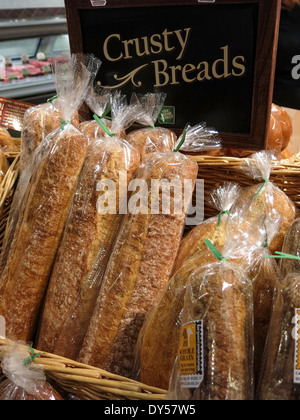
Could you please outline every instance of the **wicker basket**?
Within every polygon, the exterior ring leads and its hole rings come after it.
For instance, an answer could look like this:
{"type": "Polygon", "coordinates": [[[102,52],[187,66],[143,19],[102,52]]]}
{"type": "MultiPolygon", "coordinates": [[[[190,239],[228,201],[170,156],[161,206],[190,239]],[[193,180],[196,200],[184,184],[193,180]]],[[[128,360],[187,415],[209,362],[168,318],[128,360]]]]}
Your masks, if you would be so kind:
{"type": "Polygon", "coordinates": [[[20,165],[20,154],[18,153],[15,158],[11,158],[11,163],[0,185],[0,250],[1,250],[5,232],[8,217],[14,193],[17,183],[19,175],[20,165]]]}
{"type": "MultiPolygon", "coordinates": [[[[34,350],[34,354],[41,354],[31,362],[42,367],[46,374],[57,386],[61,390],[82,400],[145,400],[166,400],[167,391],[146,385],[136,381],[112,374],[103,370],[86,365],[48,353],[34,350]]],[[[12,346],[16,344],[9,340],[0,337],[0,357],[4,355],[11,350],[12,346]]],[[[22,344],[17,344],[20,346],[30,355],[28,347],[22,344]]]]}
{"type": "MultiPolygon", "coordinates": [[[[197,162],[199,168],[198,179],[204,179],[204,189],[205,203],[204,207],[205,219],[217,215],[217,210],[211,207],[208,202],[209,197],[216,187],[224,182],[234,182],[244,187],[253,185],[254,181],[242,172],[241,167],[244,161],[243,158],[208,156],[205,155],[201,156],[189,156],[197,162]]],[[[274,162],[271,173],[270,180],[287,194],[300,210],[300,153],[289,160],[274,162]]]]}

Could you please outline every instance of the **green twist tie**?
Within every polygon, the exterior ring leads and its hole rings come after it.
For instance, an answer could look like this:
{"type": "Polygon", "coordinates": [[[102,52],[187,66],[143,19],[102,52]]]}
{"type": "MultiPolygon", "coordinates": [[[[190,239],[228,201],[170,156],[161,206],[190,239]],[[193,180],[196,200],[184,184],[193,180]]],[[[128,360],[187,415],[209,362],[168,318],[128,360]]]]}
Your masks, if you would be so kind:
{"type": "Polygon", "coordinates": [[[182,146],[185,140],[186,140],[187,131],[188,130],[184,129],[182,138],[179,144],[173,151],[174,152],[178,152],[182,146]]]}
{"type": "Polygon", "coordinates": [[[161,110],[160,115],[161,119],[163,123],[165,123],[165,119],[164,114],[161,110]]]}
{"type": "Polygon", "coordinates": [[[253,197],[253,200],[256,199],[263,189],[268,182],[270,182],[270,179],[266,179],[259,189],[253,197]]]}
{"type": "Polygon", "coordinates": [[[34,360],[40,356],[41,354],[41,352],[40,352],[36,354],[35,354],[33,349],[29,346],[28,345],[28,349],[30,352],[31,353],[30,356],[23,361],[23,365],[25,366],[29,364],[34,360]]]}
{"type": "Polygon", "coordinates": [[[60,127],[62,131],[63,131],[66,125],[68,124],[72,124],[72,122],[68,120],[69,121],[65,121],[61,119],[59,121],[61,125],[60,127]]]}
{"type": "Polygon", "coordinates": [[[111,132],[101,120],[95,113],[93,116],[93,117],[98,123],[105,132],[107,134],[111,137],[115,136],[115,134],[111,132]]]}
{"type": "Polygon", "coordinates": [[[218,216],[218,220],[217,227],[219,227],[221,223],[221,221],[222,215],[226,214],[228,215],[230,214],[229,210],[224,210],[220,212],[218,216]]]}
{"type": "Polygon", "coordinates": [[[47,102],[48,103],[52,103],[56,98],[57,100],[57,95],[54,95],[54,96],[48,99],[47,102]]]}
{"type": "Polygon", "coordinates": [[[106,118],[107,120],[107,116],[111,110],[111,105],[109,105],[101,116],[101,117],[99,118],[104,119],[106,118]]]}
{"type": "Polygon", "coordinates": [[[227,261],[227,258],[223,257],[222,255],[215,247],[210,241],[209,239],[206,239],[204,242],[214,255],[219,261],[227,261]]]}
{"type": "Polygon", "coordinates": [[[300,257],[293,255],[277,251],[274,253],[277,255],[264,255],[261,257],[268,258],[280,258],[289,259],[300,260],[300,257]]]}

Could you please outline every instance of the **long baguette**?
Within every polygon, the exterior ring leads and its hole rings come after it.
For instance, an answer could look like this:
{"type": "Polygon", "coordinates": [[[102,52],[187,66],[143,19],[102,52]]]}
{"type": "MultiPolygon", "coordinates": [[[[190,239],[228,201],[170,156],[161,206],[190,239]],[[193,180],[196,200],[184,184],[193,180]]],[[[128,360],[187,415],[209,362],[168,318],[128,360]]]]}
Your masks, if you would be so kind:
{"type": "MultiPolygon", "coordinates": [[[[152,308],[158,296],[165,286],[171,273],[182,235],[185,222],[185,213],[177,214],[152,214],[149,210],[146,214],[130,214],[126,215],[109,262],[100,293],[79,357],[80,361],[126,376],[130,376],[133,368],[135,347],[140,329],[144,321],[147,311],[152,308]]],[[[189,179],[195,181],[197,174],[197,167],[193,161],[177,153],[156,153],[148,156],[137,172],[136,178],[142,178],[150,185],[153,178],[158,180],[189,179]]]]}
{"type": "Polygon", "coordinates": [[[5,267],[0,280],[0,314],[6,318],[7,338],[26,341],[32,341],[35,330],[38,313],[45,293],[54,259],[67,217],[88,146],[88,139],[69,124],[63,131],[58,131],[56,136],[50,140],[38,164],[35,168],[22,201],[19,216],[5,267]]]}
{"type": "Polygon", "coordinates": [[[127,183],[131,180],[140,162],[139,154],[135,149],[131,148],[127,142],[109,139],[94,141],[89,149],[87,155],[70,213],[62,239],[52,273],[46,297],[39,333],[37,348],[69,358],[75,359],[80,348],[92,312],[109,256],[110,251],[122,217],[119,213],[119,177],[120,171],[127,171],[127,183]],[[97,202],[102,192],[96,185],[103,180],[113,181],[116,188],[116,214],[110,213],[103,214],[97,211],[97,202]]]}

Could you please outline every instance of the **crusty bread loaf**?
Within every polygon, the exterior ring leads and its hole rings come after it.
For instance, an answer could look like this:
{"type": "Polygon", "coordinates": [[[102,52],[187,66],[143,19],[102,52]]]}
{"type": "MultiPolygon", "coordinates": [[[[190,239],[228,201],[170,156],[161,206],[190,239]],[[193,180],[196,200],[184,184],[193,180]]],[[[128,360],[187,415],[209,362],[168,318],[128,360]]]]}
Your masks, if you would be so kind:
{"type": "Polygon", "coordinates": [[[134,376],[143,383],[163,389],[168,389],[174,362],[177,355],[180,337],[181,325],[181,319],[184,302],[185,291],[188,280],[193,271],[206,264],[215,262],[215,257],[209,252],[194,255],[185,262],[176,272],[172,277],[167,284],[154,308],[149,312],[140,332],[136,352],[136,357],[134,371],[134,376]]]}
{"type": "Polygon", "coordinates": [[[258,379],[262,363],[264,350],[272,313],[274,297],[280,285],[281,278],[280,277],[277,263],[274,259],[262,257],[265,255],[270,255],[269,251],[263,248],[259,248],[249,256],[248,261],[242,261],[243,266],[253,285],[253,309],[254,331],[254,373],[256,380],[258,379]]]}
{"type": "Polygon", "coordinates": [[[126,142],[113,139],[93,141],[88,150],[76,193],[54,265],[47,293],[36,348],[72,359],[77,357],[99,290],[114,239],[119,227],[122,217],[119,213],[119,171],[127,171],[127,182],[130,182],[140,163],[139,153],[126,142]],[[101,214],[97,210],[97,201],[103,193],[97,184],[104,180],[112,180],[116,185],[116,213],[101,214]]]}
{"type": "MultiPolygon", "coordinates": [[[[102,137],[106,134],[105,133],[104,129],[100,126],[98,122],[94,120],[90,120],[92,121],[87,121],[80,123],[78,129],[90,139],[97,139],[102,137]]],[[[112,133],[114,134],[119,138],[125,139],[126,137],[126,132],[125,130],[121,130],[121,131],[117,133],[112,133]]],[[[107,127],[110,130],[112,126],[112,122],[104,119],[103,122],[107,127]]]]}
{"type": "Polygon", "coordinates": [[[250,283],[241,270],[234,264],[218,262],[204,267],[191,276],[187,287],[182,318],[182,326],[189,322],[203,321],[203,344],[201,356],[203,357],[203,380],[198,387],[185,389],[180,387],[180,376],[177,385],[177,397],[200,400],[248,400],[253,398],[253,375],[252,370],[253,346],[251,326],[252,322],[252,291],[250,283]]]}
{"type": "Polygon", "coordinates": [[[296,274],[289,274],[282,282],[281,288],[278,292],[272,315],[270,327],[267,342],[265,357],[265,362],[262,371],[262,378],[258,398],[264,400],[300,400],[300,385],[294,382],[294,375],[297,364],[296,361],[299,350],[299,339],[295,341],[299,327],[300,289],[300,276],[296,274]]]}
{"type": "Polygon", "coordinates": [[[65,399],[47,382],[39,383],[34,385],[31,393],[27,392],[26,390],[9,379],[7,379],[0,384],[0,401],[6,401],[4,400],[15,401],[61,401],[65,399]]]}
{"type": "MultiPolygon", "coordinates": [[[[169,279],[180,243],[185,222],[185,213],[176,214],[171,210],[171,214],[162,214],[161,210],[156,214],[151,214],[151,199],[147,202],[146,212],[136,214],[128,213],[125,217],[114,247],[103,281],[100,293],[79,357],[82,362],[101,367],[109,371],[126,376],[131,376],[134,360],[134,352],[139,332],[143,324],[147,311],[151,309],[169,279]]],[[[182,182],[186,179],[196,180],[197,174],[197,164],[190,159],[178,153],[155,153],[147,156],[136,175],[136,179],[144,179],[150,187],[152,179],[171,181],[177,179],[182,182]]],[[[171,195],[171,202],[174,202],[174,195],[171,195]]],[[[158,197],[162,201],[162,192],[158,197]]]]}
{"type": "Polygon", "coordinates": [[[288,114],[285,109],[275,104],[272,104],[269,131],[267,141],[267,148],[279,152],[281,152],[286,149],[290,142],[293,129],[291,120],[288,114]]]}
{"type": "Polygon", "coordinates": [[[3,151],[8,153],[13,152],[16,150],[16,147],[13,139],[8,131],[8,130],[3,127],[0,126],[0,147],[3,151]]]}
{"type": "Polygon", "coordinates": [[[126,135],[126,139],[129,143],[139,150],[142,160],[147,155],[151,153],[158,152],[170,152],[174,149],[177,138],[175,133],[172,130],[160,127],[153,128],[149,127],[150,128],[144,128],[132,131],[126,135]]]}
{"type": "Polygon", "coordinates": [[[49,277],[58,246],[68,214],[79,176],[85,157],[88,141],[79,131],[69,124],[63,131],[58,130],[57,135],[50,139],[44,149],[39,161],[34,169],[22,202],[13,238],[5,266],[0,279],[0,314],[6,318],[7,338],[32,342],[39,310],[48,283],[49,277]]]}
{"type": "Polygon", "coordinates": [[[209,239],[217,249],[221,249],[224,244],[225,237],[224,230],[227,218],[227,214],[224,214],[220,220],[220,225],[219,222],[218,217],[209,218],[198,225],[191,230],[183,239],[180,246],[175,263],[173,273],[174,273],[190,258],[197,254],[198,255],[207,250],[207,247],[204,242],[207,239],[209,239]]]}
{"type": "Polygon", "coordinates": [[[262,184],[250,186],[245,188],[232,208],[232,213],[234,213],[236,209],[243,206],[245,211],[244,214],[245,220],[251,223],[256,221],[264,214],[272,216],[274,213],[281,214],[282,218],[280,222],[279,220],[280,225],[277,233],[268,245],[268,248],[272,254],[276,251],[281,251],[285,236],[288,229],[291,224],[296,217],[298,212],[295,205],[285,193],[272,182],[268,182],[260,191],[262,184]]]}
{"type": "MultiPolygon", "coordinates": [[[[61,126],[61,117],[57,108],[51,103],[44,103],[39,105],[28,108],[25,113],[23,121],[21,149],[22,153],[22,163],[26,164],[28,161],[30,156],[37,147],[47,136],[49,134],[61,126]]],[[[72,119],[72,124],[77,128],[79,124],[79,119],[77,111],[72,119]]]]}

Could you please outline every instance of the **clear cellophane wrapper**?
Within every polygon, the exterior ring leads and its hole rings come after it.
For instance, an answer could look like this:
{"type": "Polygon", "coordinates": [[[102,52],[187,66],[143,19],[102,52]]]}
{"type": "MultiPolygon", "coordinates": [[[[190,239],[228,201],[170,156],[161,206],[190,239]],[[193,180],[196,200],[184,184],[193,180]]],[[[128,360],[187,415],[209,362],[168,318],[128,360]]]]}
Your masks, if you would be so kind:
{"type": "Polygon", "coordinates": [[[99,60],[90,56],[73,55],[70,60],[67,58],[63,61],[59,60],[53,63],[53,67],[57,96],[55,100],[29,108],[24,114],[21,138],[21,167],[22,169],[27,165],[32,154],[39,144],[44,141],[48,134],[61,127],[61,120],[66,121],[70,120],[75,127],[78,127],[79,123],[78,111],[84,99],[82,95],[82,90],[86,90],[87,72],[95,75],[100,66],[99,60]]]}
{"type": "Polygon", "coordinates": [[[13,343],[10,350],[3,357],[1,361],[3,376],[1,381],[0,379],[0,401],[33,400],[63,400],[63,398],[47,381],[46,376],[41,366],[34,364],[25,362],[28,357],[28,352],[23,350],[25,346],[21,346],[17,343],[13,343]]]}
{"type": "Polygon", "coordinates": [[[187,259],[196,254],[198,254],[207,249],[204,240],[209,239],[219,250],[223,246],[225,238],[224,235],[224,227],[229,216],[231,208],[241,193],[241,189],[237,184],[228,182],[216,188],[211,194],[209,199],[210,205],[219,211],[219,215],[215,217],[212,217],[200,223],[191,230],[182,240],[176,259],[173,271],[174,274],[187,259]]]}
{"type": "Polygon", "coordinates": [[[139,152],[122,139],[102,135],[99,139],[90,140],[89,146],[72,205],[54,264],[45,301],[39,329],[37,348],[69,358],[76,359],[91,316],[114,241],[123,216],[120,212],[120,204],[125,199],[128,185],[132,179],[140,163],[139,152]],[[110,189],[105,193],[106,187],[110,189]]]}
{"type": "Polygon", "coordinates": [[[177,139],[175,132],[165,127],[156,127],[155,125],[166,98],[166,94],[162,93],[150,93],[143,95],[137,95],[134,93],[131,98],[130,103],[138,108],[138,110],[135,122],[143,126],[144,126],[128,133],[126,138],[128,142],[138,148],[143,159],[147,154],[158,152],[172,152],[175,146],[177,139]]]}
{"type": "MultiPolygon", "coordinates": [[[[282,249],[282,252],[300,258],[300,218],[296,218],[291,225],[288,230],[285,237],[282,249]]],[[[288,274],[292,273],[296,273],[300,274],[300,262],[298,259],[282,258],[279,263],[280,267],[280,271],[282,278],[285,278],[288,274]]]]}
{"type": "Polygon", "coordinates": [[[299,362],[300,346],[299,321],[300,319],[300,277],[298,273],[291,273],[286,276],[277,292],[274,302],[272,313],[270,326],[266,345],[259,384],[258,395],[258,400],[300,400],[300,366],[299,362]]]}
{"type": "Polygon", "coordinates": [[[219,152],[222,146],[221,139],[218,132],[214,128],[208,127],[204,121],[194,126],[187,124],[181,135],[176,142],[175,149],[180,147],[180,151],[187,153],[205,154],[208,152],[219,152]]]}
{"type": "Polygon", "coordinates": [[[77,108],[81,105],[89,86],[92,82],[99,67],[98,60],[93,57],[72,56],[72,61],[67,67],[65,63],[56,63],[55,74],[60,110],[64,123],[61,127],[49,134],[43,142],[34,151],[27,166],[21,174],[17,189],[14,196],[8,221],[1,258],[1,270],[0,291],[2,298],[0,304],[0,314],[7,318],[8,338],[26,341],[31,341],[38,312],[48,281],[54,259],[64,226],[67,217],[88,146],[88,139],[70,123],[72,116],[77,108]],[[34,277],[34,286],[35,292],[30,288],[34,277]],[[24,290],[31,290],[31,293],[24,293],[24,290]],[[10,267],[14,267],[13,273],[10,267]]]}
{"type": "MultiPolygon", "coordinates": [[[[137,172],[130,191],[135,191],[140,186],[146,186],[147,191],[141,189],[138,200],[136,194],[129,194],[128,209],[123,221],[112,252],[102,284],[98,300],[79,357],[81,362],[98,366],[123,376],[131,376],[134,360],[134,350],[139,332],[147,312],[154,304],[158,295],[165,286],[169,279],[184,228],[186,210],[183,205],[183,198],[178,199],[178,195],[171,194],[170,201],[170,213],[164,214],[161,209],[163,197],[162,188],[155,191],[151,188],[153,181],[179,181],[182,189],[183,179],[190,179],[194,184],[197,174],[197,165],[190,159],[179,153],[154,153],[146,157],[137,172]],[[176,212],[178,205],[180,203],[180,212],[176,212]],[[152,193],[147,195],[150,187],[152,193]]],[[[192,190],[185,193],[184,202],[191,198],[192,190]]]]}
{"type": "Polygon", "coordinates": [[[277,251],[281,251],[283,244],[284,238],[289,227],[296,217],[298,212],[295,205],[289,197],[278,187],[270,180],[272,165],[275,159],[273,153],[269,151],[261,151],[244,160],[241,170],[250,177],[261,182],[252,186],[244,188],[244,192],[236,202],[231,210],[234,214],[235,208],[239,209],[242,205],[246,211],[245,216],[250,222],[256,219],[259,214],[265,214],[270,219],[274,215],[279,214],[282,216],[278,231],[269,244],[268,248],[273,255],[277,251]]]}
{"type": "MultiPolygon", "coordinates": [[[[205,221],[200,225],[194,228],[195,237],[187,235],[188,241],[185,248],[191,251],[189,256],[183,247],[181,261],[153,309],[148,315],[140,334],[136,352],[134,375],[135,379],[141,380],[146,383],[163,388],[167,388],[177,353],[181,323],[181,318],[186,285],[189,277],[194,270],[215,261],[215,257],[208,250],[203,240],[208,239],[221,252],[225,244],[225,250],[235,263],[242,266],[241,262],[246,262],[245,273],[249,273],[249,266],[252,267],[248,261],[255,259],[251,255],[265,244],[267,239],[266,224],[269,228],[269,238],[275,233],[270,226],[275,226],[278,221],[279,215],[268,224],[265,215],[260,215],[252,227],[244,217],[245,208],[241,207],[239,212],[235,211],[234,217],[225,213],[205,221]],[[160,348],[165,348],[164,353],[160,352],[160,348]]],[[[241,189],[234,184],[226,184],[222,187],[217,188],[212,195],[211,200],[218,209],[230,208],[241,193],[241,189]]],[[[182,244],[186,241],[184,237],[182,244]]]]}
{"type": "MultiPolygon", "coordinates": [[[[111,128],[111,120],[105,118],[109,113],[109,109],[113,100],[113,95],[110,91],[103,89],[96,85],[89,88],[85,101],[92,113],[97,115],[110,130],[111,128]]],[[[92,139],[99,139],[100,137],[105,135],[105,132],[95,119],[90,120],[82,122],[79,126],[79,130],[89,138],[92,139]]],[[[123,137],[121,132],[118,137],[123,137]]]]}
{"type": "Polygon", "coordinates": [[[219,261],[203,267],[191,274],[187,283],[181,322],[181,332],[178,350],[178,355],[175,361],[170,383],[168,398],[178,400],[253,400],[253,325],[252,314],[253,308],[252,287],[251,282],[245,273],[237,264],[226,261],[219,261]]]}

